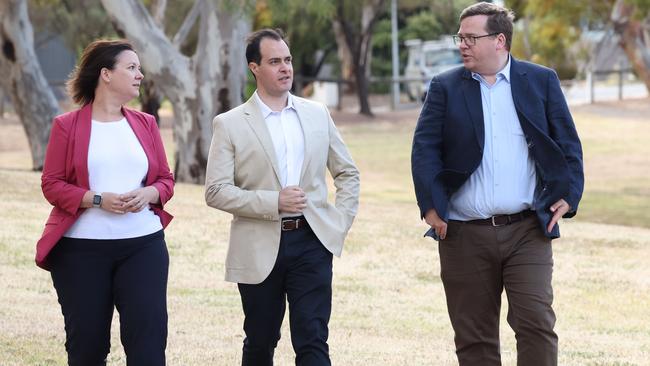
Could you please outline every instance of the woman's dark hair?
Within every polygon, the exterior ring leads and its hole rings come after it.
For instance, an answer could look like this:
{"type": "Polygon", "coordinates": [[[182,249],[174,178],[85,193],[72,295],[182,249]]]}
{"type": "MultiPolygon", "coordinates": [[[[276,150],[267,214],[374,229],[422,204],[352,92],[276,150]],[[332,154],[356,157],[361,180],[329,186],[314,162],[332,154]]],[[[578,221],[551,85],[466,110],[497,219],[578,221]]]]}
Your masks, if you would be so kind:
{"type": "Polygon", "coordinates": [[[117,56],[122,52],[126,50],[134,51],[133,47],[127,40],[96,40],[89,44],[84,50],[77,65],[67,80],[66,85],[68,93],[73,101],[81,105],[85,105],[91,103],[94,99],[99,78],[102,68],[113,69],[117,61],[117,56]]]}
{"type": "Polygon", "coordinates": [[[284,39],[284,35],[281,29],[273,29],[265,28],[257,31],[253,33],[248,37],[246,41],[247,45],[246,50],[246,55],[247,63],[253,62],[259,65],[261,62],[260,44],[263,38],[270,38],[276,41],[287,41],[284,39]]]}

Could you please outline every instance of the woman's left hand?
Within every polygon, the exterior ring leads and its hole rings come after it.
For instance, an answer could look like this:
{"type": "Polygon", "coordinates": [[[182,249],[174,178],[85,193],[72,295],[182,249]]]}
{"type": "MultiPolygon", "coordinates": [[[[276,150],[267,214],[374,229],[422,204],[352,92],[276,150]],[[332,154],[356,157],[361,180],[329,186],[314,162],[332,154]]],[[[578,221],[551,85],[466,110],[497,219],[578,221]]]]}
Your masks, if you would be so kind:
{"type": "Polygon", "coordinates": [[[158,202],[159,198],[159,193],[157,189],[151,186],[139,188],[132,191],[121,194],[119,198],[121,199],[124,204],[124,212],[139,212],[149,205],[150,203],[154,203],[158,202]]]}

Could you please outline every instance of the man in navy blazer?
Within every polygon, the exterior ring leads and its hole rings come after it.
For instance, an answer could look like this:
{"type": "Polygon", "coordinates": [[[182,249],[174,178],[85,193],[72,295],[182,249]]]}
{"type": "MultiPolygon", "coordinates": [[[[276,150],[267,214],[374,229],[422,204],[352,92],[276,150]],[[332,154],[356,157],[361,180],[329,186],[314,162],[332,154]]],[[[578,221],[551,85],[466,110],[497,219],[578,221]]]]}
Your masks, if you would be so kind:
{"type": "Polygon", "coordinates": [[[555,72],[540,65],[516,60],[510,53],[514,14],[509,10],[497,5],[483,2],[468,7],[461,13],[459,33],[453,37],[461,52],[464,65],[433,77],[414,135],[412,154],[412,172],[417,200],[422,216],[431,228],[426,234],[439,241],[441,272],[451,322],[455,332],[456,351],[460,365],[500,365],[499,324],[501,294],[504,288],[509,299],[508,322],[516,333],[519,365],[557,365],[557,336],[554,331],[555,317],[552,307],[552,256],[551,239],[559,237],[558,219],[575,216],[582,193],[584,182],[581,144],[555,72]]]}

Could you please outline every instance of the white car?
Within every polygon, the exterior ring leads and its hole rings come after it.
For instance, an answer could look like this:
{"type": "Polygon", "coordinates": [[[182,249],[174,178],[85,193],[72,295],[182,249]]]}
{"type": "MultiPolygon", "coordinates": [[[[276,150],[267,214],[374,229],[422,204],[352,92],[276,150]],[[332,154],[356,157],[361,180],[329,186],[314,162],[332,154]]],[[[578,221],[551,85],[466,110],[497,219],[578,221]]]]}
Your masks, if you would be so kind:
{"type": "Polygon", "coordinates": [[[409,79],[419,79],[422,81],[416,82],[409,82],[407,90],[408,94],[414,99],[419,95],[423,101],[428,89],[430,80],[436,75],[454,67],[463,65],[462,59],[458,48],[453,42],[452,37],[444,37],[438,40],[422,41],[418,39],[407,40],[405,43],[408,48],[408,57],[407,64],[405,68],[405,77],[409,79]]]}

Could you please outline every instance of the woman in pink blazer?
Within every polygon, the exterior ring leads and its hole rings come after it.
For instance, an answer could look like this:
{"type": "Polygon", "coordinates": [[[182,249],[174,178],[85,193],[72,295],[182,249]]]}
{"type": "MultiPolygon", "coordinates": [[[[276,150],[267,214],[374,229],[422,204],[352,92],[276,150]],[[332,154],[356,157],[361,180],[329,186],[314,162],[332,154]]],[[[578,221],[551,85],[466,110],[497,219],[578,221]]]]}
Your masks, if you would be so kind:
{"type": "Polygon", "coordinates": [[[143,78],[138,57],[129,42],[100,40],[92,43],[84,50],[77,67],[68,81],[68,90],[73,100],[83,106],[77,110],[56,117],[53,122],[42,175],[42,190],[46,199],[54,206],[47,220],[43,234],[37,244],[36,265],[50,271],[65,321],[66,347],[69,365],[104,365],[110,349],[110,328],[114,307],[120,314],[121,338],[129,365],[164,365],[167,331],[166,291],[169,260],[163,230],[173,217],[162,208],[172,196],[174,183],[155,118],[150,115],[125,108],[124,104],[138,96],[140,84],[143,78]]]}

